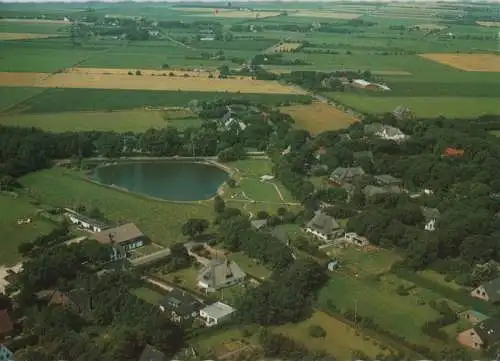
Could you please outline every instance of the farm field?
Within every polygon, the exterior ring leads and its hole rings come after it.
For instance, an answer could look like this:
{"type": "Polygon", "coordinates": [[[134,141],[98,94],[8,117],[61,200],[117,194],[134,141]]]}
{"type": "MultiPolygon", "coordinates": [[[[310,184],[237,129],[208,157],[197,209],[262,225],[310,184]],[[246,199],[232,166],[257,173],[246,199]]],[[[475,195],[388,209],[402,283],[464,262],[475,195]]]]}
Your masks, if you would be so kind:
{"type": "Polygon", "coordinates": [[[325,103],[316,102],[309,105],[294,105],[280,108],[280,110],[292,116],[292,117],[296,122],[295,127],[308,130],[313,135],[329,130],[336,130],[345,128],[359,120],[354,117],[325,103]]]}
{"type": "Polygon", "coordinates": [[[451,118],[471,118],[487,114],[500,114],[500,107],[496,98],[453,97],[396,97],[386,96],[382,97],[361,95],[344,93],[329,93],[328,96],[336,100],[361,112],[366,113],[378,114],[386,112],[392,112],[397,106],[402,105],[409,106],[418,118],[434,118],[441,115],[451,118]]]}
{"type": "Polygon", "coordinates": [[[40,208],[30,203],[28,199],[21,197],[16,199],[6,195],[0,194],[0,227],[2,231],[2,240],[0,250],[0,264],[5,264],[12,265],[19,261],[20,256],[17,249],[20,243],[33,240],[38,236],[48,234],[56,225],[36,215],[36,211],[40,208]],[[17,224],[17,220],[31,217],[32,222],[28,224],[17,224]]]}
{"type": "Polygon", "coordinates": [[[270,94],[306,94],[304,92],[292,87],[285,86],[273,81],[254,80],[250,78],[237,79],[195,78],[154,76],[128,75],[89,75],[78,73],[60,73],[52,75],[45,73],[0,73],[0,86],[24,86],[29,85],[34,87],[51,88],[78,88],[134,90],[193,91],[222,92],[270,94]]]}
{"type": "Polygon", "coordinates": [[[44,91],[44,88],[20,87],[0,87],[0,111],[6,108],[13,106],[17,103],[23,100],[34,96],[44,91]]]}
{"type": "Polygon", "coordinates": [[[273,46],[266,50],[266,52],[270,53],[274,53],[287,52],[295,50],[301,46],[303,44],[299,43],[288,43],[284,42],[286,43],[281,43],[273,46]]]}
{"type": "Polygon", "coordinates": [[[194,7],[176,7],[175,10],[185,12],[194,15],[203,16],[207,15],[212,16],[215,18],[225,18],[248,19],[259,19],[276,16],[280,15],[280,12],[266,11],[246,11],[242,10],[220,9],[216,9],[208,7],[202,7],[198,8],[194,7]]]}
{"type": "Polygon", "coordinates": [[[309,96],[290,94],[249,94],[207,92],[201,91],[161,91],[139,90],[122,90],[118,89],[110,90],[99,89],[51,88],[17,105],[12,111],[27,113],[48,113],[82,111],[101,111],[135,109],[143,107],[166,107],[177,106],[186,107],[191,100],[209,100],[230,98],[235,99],[242,99],[269,105],[278,104],[286,101],[295,102],[300,102],[307,100],[309,96]]]}
{"type": "Polygon", "coordinates": [[[350,360],[354,351],[361,351],[369,357],[374,358],[379,354],[383,354],[384,352],[373,339],[365,339],[362,335],[356,334],[355,329],[320,311],[315,311],[309,319],[296,324],[289,324],[272,328],[273,332],[281,333],[298,341],[307,345],[310,349],[318,351],[327,351],[339,360],[350,360]],[[321,326],[326,332],[325,338],[315,338],[310,336],[309,329],[312,326],[321,326]]]}
{"type": "Polygon", "coordinates": [[[487,27],[500,27],[500,22],[496,21],[477,21],[476,23],[479,25],[487,27]]]}
{"type": "Polygon", "coordinates": [[[134,110],[128,111],[98,112],[68,112],[54,113],[32,114],[18,114],[0,115],[0,124],[12,126],[31,127],[36,127],[48,131],[56,132],[77,131],[106,131],[129,132],[141,132],[151,128],[162,128],[173,123],[182,122],[172,115],[172,121],[164,119],[161,111],[134,110]]]}
{"type": "Polygon", "coordinates": [[[19,40],[34,39],[47,38],[51,36],[50,34],[45,34],[25,33],[16,33],[4,32],[0,32],[0,41],[5,40],[19,40]]]}
{"type": "Polygon", "coordinates": [[[330,19],[335,19],[350,20],[359,18],[362,15],[348,12],[327,11],[317,10],[319,11],[311,10],[299,10],[297,11],[292,11],[288,13],[288,16],[297,17],[321,18],[330,19]]]}
{"type": "Polygon", "coordinates": [[[427,59],[434,61],[456,68],[467,71],[488,72],[500,72],[500,56],[493,54],[422,54],[421,56],[427,59]]]}

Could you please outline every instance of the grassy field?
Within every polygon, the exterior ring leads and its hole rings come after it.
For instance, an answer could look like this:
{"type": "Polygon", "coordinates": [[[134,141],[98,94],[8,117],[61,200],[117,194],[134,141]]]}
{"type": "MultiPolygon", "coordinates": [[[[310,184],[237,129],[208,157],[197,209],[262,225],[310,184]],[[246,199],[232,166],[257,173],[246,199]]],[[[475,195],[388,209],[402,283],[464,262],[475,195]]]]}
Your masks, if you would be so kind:
{"type": "Polygon", "coordinates": [[[314,135],[329,130],[334,130],[343,129],[358,121],[356,118],[341,111],[325,103],[314,103],[310,105],[294,105],[280,108],[281,111],[291,115],[296,122],[295,126],[300,129],[305,129],[314,135]]]}
{"type": "MultiPolygon", "coordinates": [[[[266,182],[262,182],[256,179],[251,179],[245,178],[239,183],[239,187],[234,189],[234,193],[239,193],[243,191],[246,197],[252,200],[259,201],[280,202],[281,200],[273,184],[266,182]]],[[[238,198],[243,198],[239,196],[238,198]]]]}
{"type": "Polygon", "coordinates": [[[34,96],[44,91],[43,88],[19,87],[14,88],[10,87],[0,87],[0,111],[30,97],[34,96]]]}
{"type": "Polygon", "coordinates": [[[9,196],[0,195],[0,214],[3,214],[0,218],[0,227],[3,236],[0,249],[0,264],[13,264],[19,261],[20,256],[17,250],[18,245],[24,241],[33,241],[37,236],[49,233],[56,225],[43,219],[34,216],[39,208],[33,205],[25,198],[19,198],[15,199],[9,196]],[[31,218],[32,222],[29,224],[18,225],[16,221],[27,217],[31,218]]]}
{"type": "Polygon", "coordinates": [[[161,128],[172,124],[183,122],[174,118],[170,121],[165,120],[160,111],[133,110],[129,111],[99,112],[75,112],[32,114],[13,114],[0,116],[0,124],[4,125],[30,127],[35,127],[54,132],[77,131],[94,131],[141,132],[151,128],[161,128]]]}
{"type": "Polygon", "coordinates": [[[56,206],[73,208],[79,204],[84,204],[91,207],[97,207],[110,219],[119,222],[134,222],[156,243],[167,246],[176,242],[185,241],[185,237],[181,233],[181,227],[187,218],[199,218],[212,219],[212,203],[175,203],[151,200],[143,197],[92,183],[82,178],[78,173],[58,168],[54,168],[27,175],[21,179],[22,184],[29,188],[34,197],[43,203],[56,206]]]}
{"type": "Polygon", "coordinates": [[[351,327],[320,311],[313,312],[312,317],[302,322],[295,324],[289,324],[273,328],[274,332],[281,333],[307,345],[308,348],[319,351],[325,351],[331,354],[339,360],[347,360],[351,359],[353,351],[357,350],[361,351],[369,357],[374,358],[379,354],[384,353],[375,340],[368,339],[359,334],[351,327]],[[325,338],[315,338],[310,336],[308,328],[312,326],[321,326],[326,332],[325,338]]]}
{"type": "Polygon", "coordinates": [[[271,274],[271,271],[265,266],[261,264],[257,263],[252,260],[242,252],[237,252],[229,254],[229,259],[230,259],[237,263],[243,271],[255,277],[262,279],[268,278],[271,274]]]}
{"type": "Polygon", "coordinates": [[[199,100],[232,99],[243,99],[268,105],[277,104],[287,101],[302,101],[308,98],[307,96],[297,95],[265,94],[248,94],[205,92],[129,90],[80,89],[48,89],[48,90],[16,106],[14,110],[27,113],[48,113],[82,111],[99,111],[133,109],[147,106],[154,107],[181,106],[187,106],[190,101],[195,99],[199,100]]]}
{"type": "Polygon", "coordinates": [[[165,297],[164,295],[149,288],[145,287],[141,287],[133,290],[132,289],[132,293],[139,298],[154,305],[158,305],[163,298],[165,297]]]}
{"type": "Polygon", "coordinates": [[[397,106],[402,105],[408,106],[419,118],[433,118],[442,115],[451,118],[472,118],[486,114],[500,114],[500,108],[496,98],[436,97],[381,97],[342,93],[330,93],[328,96],[361,112],[370,113],[377,113],[392,112],[397,106]]]}

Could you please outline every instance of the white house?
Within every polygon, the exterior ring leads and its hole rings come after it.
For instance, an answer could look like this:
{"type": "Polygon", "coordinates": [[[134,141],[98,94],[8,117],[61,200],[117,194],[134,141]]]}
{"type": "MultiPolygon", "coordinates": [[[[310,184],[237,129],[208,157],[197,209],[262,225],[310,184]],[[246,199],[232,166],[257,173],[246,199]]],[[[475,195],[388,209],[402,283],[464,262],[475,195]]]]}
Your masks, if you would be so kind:
{"type": "Polygon", "coordinates": [[[200,310],[199,315],[203,323],[206,327],[210,327],[215,326],[224,322],[225,321],[229,320],[236,310],[232,307],[228,305],[221,302],[217,302],[204,308],[200,310]]]}
{"type": "Polygon", "coordinates": [[[435,231],[436,227],[437,221],[440,215],[440,213],[438,209],[434,208],[421,207],[421,211],[425,221],[424,229],[431,232],[435,231]]]}
{"type": "Polygon", "coordinates": [[[104,231],[108,226],[102,222],[95,220],[80,214],[72,209],[66,208],[64,210],[64,216],[68,219],[71,224],[77,225],[84,229],[94,233],[104,231]]]}
{"type": "Polygon", "coordinates": [[[260,177],[260,180],[263,181],[269,181],[274,179],[274,176],[270,175],[264,175],[260,177]]]}
{"type": "Polygon", "coordinates": [[[364,129],[365,133],[369,133],[386,140],[400,141],[404,140],[409,137],[399,129],[391,126],[379,123],[372,123],[365,125],[364,129]]]}
{"type": "Polygon", "coordinates": [[[214,260],[201,269],[197,279],[199,287],[203,289],[207,292],[213,292],[217,290],[235,285],[245,280],[246,275],[234,261],[230,261],[214,260]]]}

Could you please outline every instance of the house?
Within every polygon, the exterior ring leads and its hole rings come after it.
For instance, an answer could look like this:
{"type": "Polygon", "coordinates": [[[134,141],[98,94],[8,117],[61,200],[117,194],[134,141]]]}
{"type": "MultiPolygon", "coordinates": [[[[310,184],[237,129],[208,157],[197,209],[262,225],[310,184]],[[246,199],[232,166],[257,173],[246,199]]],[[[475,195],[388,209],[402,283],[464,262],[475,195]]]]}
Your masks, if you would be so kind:
{"type": "Polygon", "coordinates": [[[388,190],[384,188],[371,185],[368,185],[364,187],[362,191],[364,195],[367,199],[370,198],[375,197],[375,196],[389,193],[389,191],[388,190]]]}
{"type": "Polygon", "coordinates": [[[386,174],[382,174],[384,175],[378,175],[374,176],[374,179],[377,185],[385,187],[390,187],[392,186],[399,187],[402,183],[401,179],[393,177],[393,176],[386,174]]]}
{"type": "Polygon", "coordinates": [[[112,244],[111,247],[110,261],[113,262],[114,262],[125,259],[128,257],[127,253],[123,247],[121,245],[117,244],[112,244]]]}
{"type": "Polygon", "coordinates": [[[271,234],[273,237],[279,240],[285,244],[285,245],[289,245],[290,243],[289,235],[288,234],[286,230],[282,227],[276,227],[272,229],[271,234]]]}
{"type": "Polygon", "coordinates": [[[344,237],[347,242],[353,244],[357,246],[362,247],[369,245],[368,239],[365,237],[361,236],[356,233],[352,232],[348,232],[350,233],[345,233],[344,237]]]}
{"type": "Polygon", "coordinates": [[[138,361],[167,361],[167,359],[166,355],[162,352],[153,347],[148,344],[147,344],[144,349],[138,361]]]}
{"type": "Polygon", "coordinates": [[[464,156],[464,150],[450,147],[448,147],[443,151],[443,155],[447,157],[460,157],[464,156]]]}
{"type": "Polygon", "coordinates": [[[10,350],[4,345],[0,345],[0,361],[13,361],[13,352],[10,350]]]}
{"type": "Polygon", "coordinates": [[[187,321],[192,320],[197,316],[199,311],[204,305],[194,297],[187,293],[178,289],[174,289],[170,292],[160,301],[159,306],[160,310],[169,314],[171,320],[178,323],[182,323],[187,321]]]}
{"type": "Polygon", "coordinates": [[[234,129],[238,131],[246,129],[247,125],[238,119],[238,117],[237,113],[233,111],[233,109],[229,106],[227,106],[227,111],[223,116],[220,121],[220,124],[224,126],[227,130],[234,129]]]}
{"type": "Polygon", "coordinates": [[[365,133],[374,135],[380,138],[387,140],[400,141],[405,140],[408,136],[403,133],[400,129],[387,125],[379,123],[373,123],[365,125],[364,129],[365,133]]]}
{"type": "Polygon", "coordinates": [[[66,292],[55,290],[49,300],[48,304],[63,307],[75,313],[82,314],[91,311],[92,308],[90,295],[83,289],[73,289],[72,291],[66,292]]]}
{"type": "Polygon", "coordinates": [[[326,149],[322,146],[318,148],[314,154],[315,159],[319,161],[321,160],[321,157],[327,153],[326,149]]]}
{"type": "Polygon", "coordinates": [[[337,167],[331,174],[329,178],[330,182],[335,184],[341,186],[347,183],[351,183],[363,176],[365,174],[364,170],[360,167],[350,167],[346,168],[342,167],[337,167]]]}
{"type": "Polygon", "coordinates": [[[366,89],[369,85],[370,87],[371,83],[365,80],[361,79],[354,79],[351,84],[356,87],[366,89]]]}
{"type": "Polygon", "coordinates": [[[199,315],[204,325],[207,327],[218,325],[224,322],[229,320],[235,312],[236,310],[230,306],[221,302],[217,302],[204,308],[200,311],[199,315]]]}
{"type": "Polygon", "coordinates": [[[399,120],[405,120],[412,119],[414,118],[414,114],[409,107],[401,105],[394,109],[392,113],[395,118],[399,120]]]}
{"type": "Polygon", "coordinates": [[[198,286],[207,292],[211,292],[240,283],[245,279],[246,275],[234,261],[224,260],[226,261],[218,260],[213,260],[204,267],[200,272],[198,276],[198,286]]]}
{"type": "Polygon", "coordinates": [[[469,310],[463,313],[463,317],[474,325],[475,325],[484,321],[489,317],[477,311],[473,310],[469,310]]]}
{"type": "Polygon", "coordinates": [[[425,224],[424,229],[427,231],[435,231],[437,221],[440,215],[439,209],[435,208],[421,207],[421,211],[423,216],[425,220],[425,224]]]}
{"type": "Polygon", "coordinates": [[[470,296],[477,298],[494,303],[500,301],[500,276],[483,284],[471,291],[470,296]]]}
{"type": "Polygon", "coordinates": [[[91,232],[100,232],[110,227],[103,222],[96,220],[92,219],[81,214],[73,210],[68,208],[64,208],[64,215],[69,221],[72,224],[80,226],[82,228],[91,232]]]}
{"type": "Polygon", "coordinates": [[[457,335],[458,342],[465,346],[478,350],[484,350],[491,346],[495,345],[500,339],[500,318],[489,318],[476,325],[472,328],[461,332],[457,335]]]}
{"type": "Polygon", "coordinates": [[[266,226],[267,224],[267,220],[265,219],[254,219],[256,220],[251,220],[251,222],[250,222],[253,227],[258,230],[266,226]]]}
{"type": "Polygon", "coordinates": [[[0,338],[4,338],[12,333],[14,329],[14,322],[13,322],[8,310],[7,309],[4,309],[0,310],[0,338]]]}
{"type": "Polygon", "coordinates": [[[267,181],[269,181],[274,179],[274,176],[270,175],[264,175],[260,177],[260,179],[262,182],[267,181]]]}
{"type": "Polygon", "coordinates": [[[105,230],[94,234],[93,237],[94,239],[103,244],[120,245],[125,251],[129,251],[143,246],[146,241],[146,237],[139,229],[134,223],[129,223],[105,230]]]}
{"type": "Polygon", "coordinates": [[[307,223],[306,228],[306,232],[310,233],[322,240],[326,242],[337,237],[343,233],[343,230],[336,220],[332,217],[325,213],[320,210],[315,212],[314,217],[307,223]]]}

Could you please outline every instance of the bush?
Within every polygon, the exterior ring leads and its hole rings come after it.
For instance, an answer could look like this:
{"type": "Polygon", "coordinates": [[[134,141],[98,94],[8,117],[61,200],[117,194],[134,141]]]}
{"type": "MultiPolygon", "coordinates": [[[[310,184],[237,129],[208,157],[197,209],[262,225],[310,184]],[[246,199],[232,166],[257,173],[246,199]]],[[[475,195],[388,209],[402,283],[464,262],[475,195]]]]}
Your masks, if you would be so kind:
{"type": "Polygon", "coordinates": [[[138,70],[134,73],[138,76],[142,75],[141,71],[139,70],[138,70]]]}
{"type": "Polygon", "coordinates": [[[321,326],[315,325],[311,325],[309,328],[309,333],[311,337],[318,338],[323,338],[325,337],[327,333],[326,332],[321,326]]]}
{"type": "Polygon", "coordinates": [[[128,75],[133,75],[133,72],[132,71],[128,71],[128,75]]]}
{"type": "Polygon", "coordinates": [[[170,68],[169,64],[163,64],[162,67],[162,69],[166,69],[170,68]]]}
{"type": "Polygon", "coordinates": [[[176,76],[175,75],[173,72],[169,72],[169,76],[172,77],[176,76]]]}

